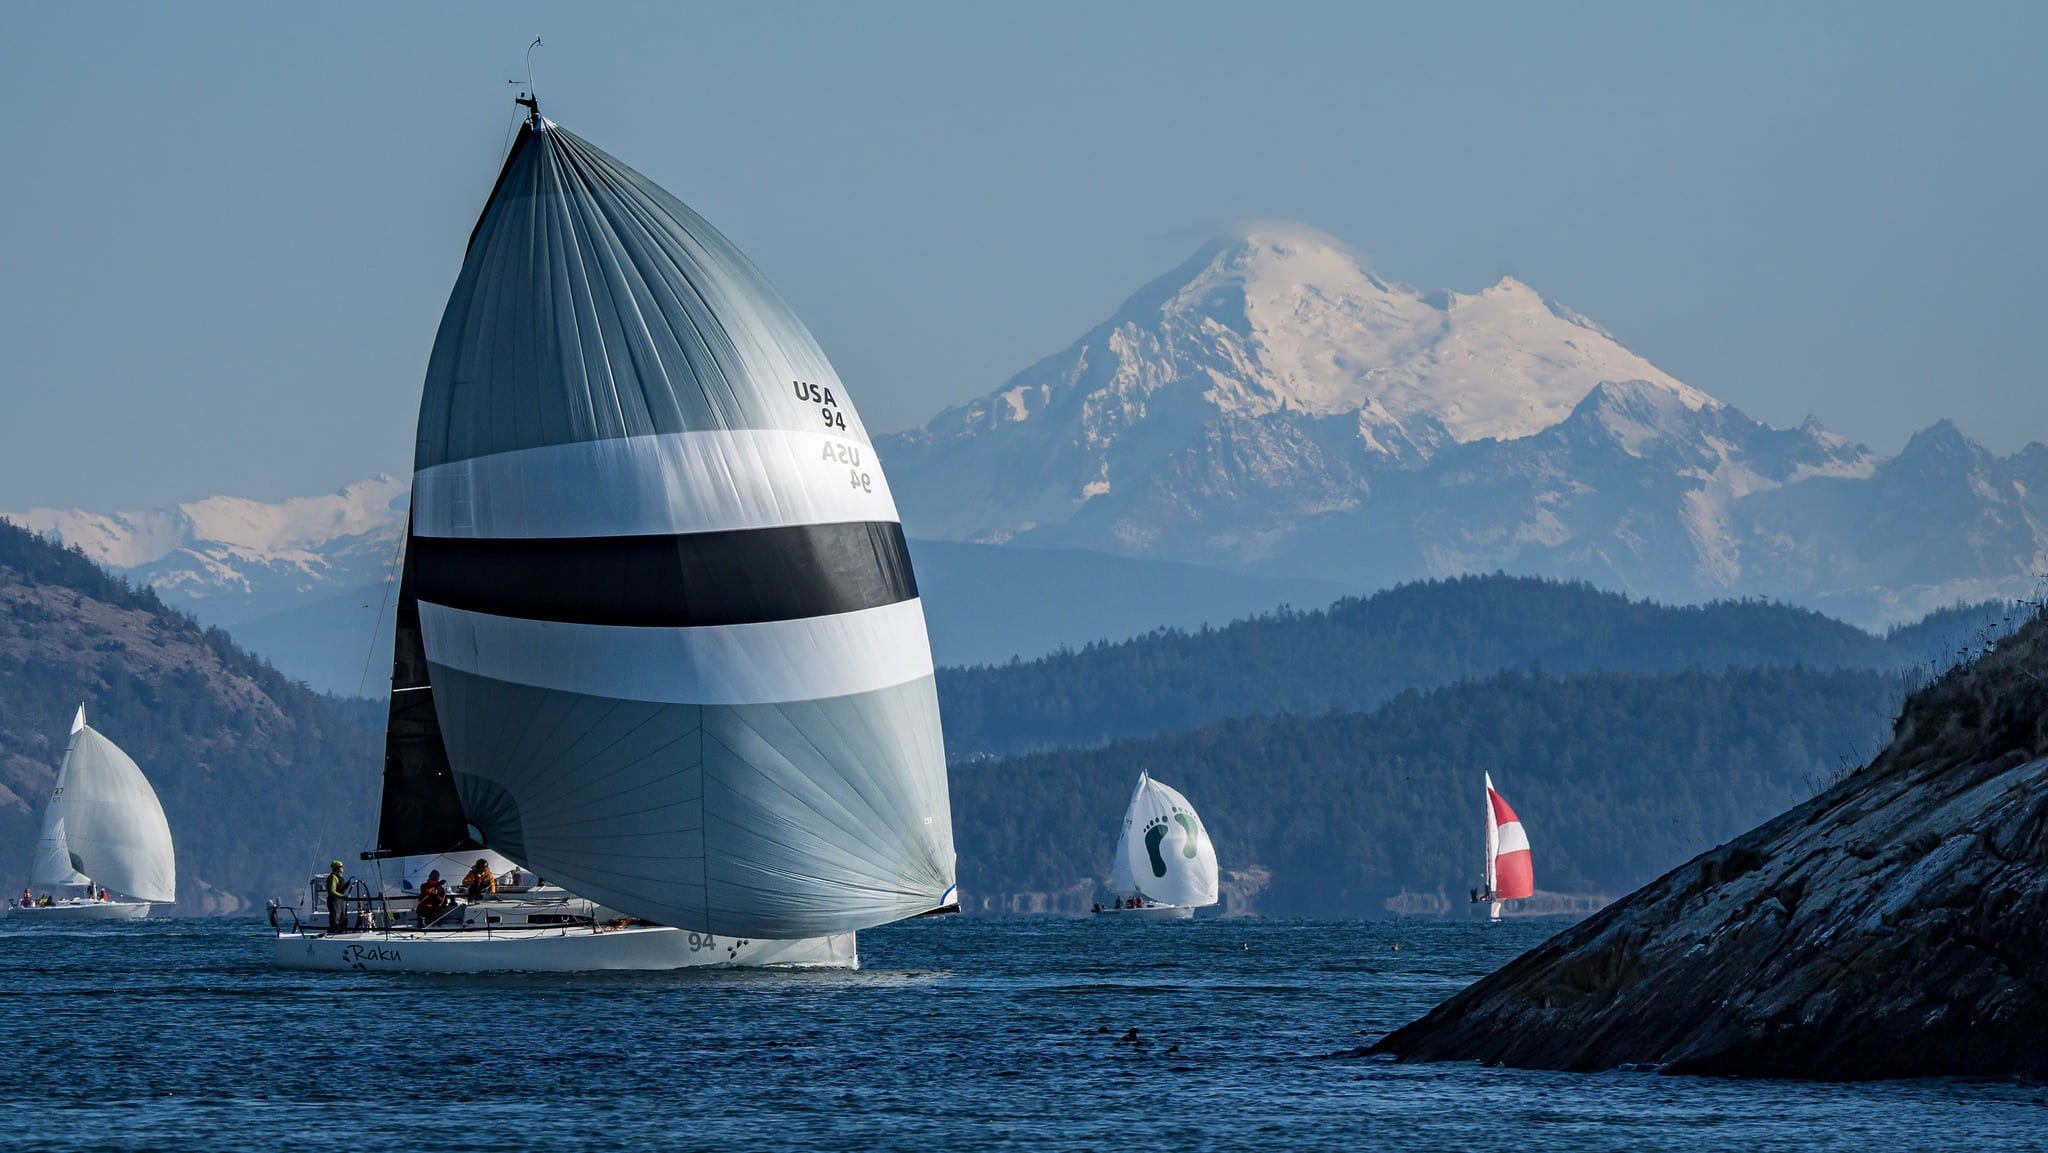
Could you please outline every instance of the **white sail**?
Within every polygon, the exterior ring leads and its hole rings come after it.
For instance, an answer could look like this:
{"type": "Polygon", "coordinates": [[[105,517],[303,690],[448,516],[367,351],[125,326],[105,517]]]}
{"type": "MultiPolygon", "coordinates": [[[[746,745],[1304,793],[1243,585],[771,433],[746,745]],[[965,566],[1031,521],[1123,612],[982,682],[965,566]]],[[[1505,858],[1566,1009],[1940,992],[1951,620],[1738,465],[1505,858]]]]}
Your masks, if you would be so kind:
{"type": "Polygon", "coordinates": [[[1141,774],[1124,818],[1112,867],[1112,888],[1119,892],[1137,892],[1151,901],[1180,906],[1208,906],[1218,902],[1219,872],[1213,845],[1193,805],[1175,789],[1141,774]]]}
{"type": "Polygon", "coordinates": [[[1132,825],[1132,815],[1136,812],[1148,782],[1147,775],[1141,774],[1120,826],[1115,848],[1113,852],[1110,887],[1118,895],[1138,892],[1137,883],[1132,869],[1129,851],[1130,832],[1132,825]]]}
{"type": "Polygon", "coordinates": [[[602,151],[536,114],[521,132],[474,233],[429,362],[418,428],[410,539],[399,609],[419,623],[427,674],[403,688],[433,706],[404,730],[446,748],[446,782],[432,747],[416,767],[397,757],[389,781],[447,791],[420,803],[387,790],[383,848],[408,853],[456,848],[447,815],[458,808],[475,841],[604,904],[677,927],[751,938],[807,937],[856,930],[939,908],[955,881],[944,749],[924,618],[893,497],[848,393],[806,328],[738,249],[676,198],[602,151]]]}
{"type": "Polygon", "coordinates": [[[30,880],[32,885],[39,887],[85,885],[89,879],[73,867],[64,830],[61,805],[54,799],[46,811],[31,867],[30,880]]]}
{"type": "MultiPolygon", "coordinates": [[[[1499,848],[1499,829],[1492,803],[1494,790],[1489,773],[1484,773],[1485,798],[1484,892],[1490,896],[1498,890],[1497,863],[1499,848]]],[[[1493,902],[1493,916],[1498,917],[1498,902],[1493,902]]]]}
{"type": "Polygon", "coordinates": [[[36,885],[84,884],[88,881],[112,891],[153,902],[175,901],[175,858],[168,825],[156,795],[137,765],[116,744],[85,724],[81,706],[46,814],[31,877],[36,885]]]}

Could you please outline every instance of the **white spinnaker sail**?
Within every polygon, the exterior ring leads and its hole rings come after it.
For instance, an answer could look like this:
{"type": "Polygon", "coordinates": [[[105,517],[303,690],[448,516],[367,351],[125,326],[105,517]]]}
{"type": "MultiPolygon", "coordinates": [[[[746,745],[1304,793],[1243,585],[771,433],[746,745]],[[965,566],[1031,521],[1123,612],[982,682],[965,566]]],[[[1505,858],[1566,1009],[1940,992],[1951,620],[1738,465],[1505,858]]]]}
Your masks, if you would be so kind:
{"type": "Polygon", "coordinates": [[[1215,904],[1218,898],[1219,871],[1213,845],[1191,803],[1175,789],[1141,774],[1123,822],[1112,870],[1112,888],[1120,892],[1136,891],[1150,900],[1171,905],[1202,906],[1215,904]]]}
{"type": "Polygon", "coordinates": [[[582,139],[536,116],[521,132],[473,236],[430,358],[420,414],[408,558],[438,726],[463,814],[481,843],[603,904],[678,927],[755,938],[797,938],[861,929],[938,908],[954,882],[954,856],[943,744],[926,626],[893,498],[847,391],[802,323],[733,244],[673,196],[582,139]]]}
{"type": "Polygon", "coordinates": [[[31,878],[38,885],[93,883],[116,892],[156,903],[176,900],[175,858],[169,827],[156,795],[134,760],[111,741],[85,724],[81,708],[56,782],[31,878]]]}

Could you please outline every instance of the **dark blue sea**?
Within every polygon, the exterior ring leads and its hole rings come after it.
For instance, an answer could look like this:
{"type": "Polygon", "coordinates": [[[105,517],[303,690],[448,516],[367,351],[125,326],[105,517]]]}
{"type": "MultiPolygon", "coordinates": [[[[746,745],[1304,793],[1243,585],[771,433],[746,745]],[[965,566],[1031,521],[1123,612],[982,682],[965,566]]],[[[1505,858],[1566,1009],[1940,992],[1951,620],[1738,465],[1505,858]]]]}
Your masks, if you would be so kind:
{"type": "Polygon", "coordinates": [[[1839,1086],[1670,1077],[1644,1072],[1572,1075],[1453,1065],[1402,1065],[1336,1055],[1399,1025],[1557,929],[1552,923],[1210,921],[1153,923],[942,918],[862,933],[862,972],[734,971],[673,975],[441,978],[280,973],[270,968],[268,928],[253,921],[185,920],[70,930],[0,929],[0,1148],[44,1150],[638,1150],[673,1149],[1526,1150],[2048,1148],[2048,1108],[2037,1086],[1944,1081],[1839,1086]]]}

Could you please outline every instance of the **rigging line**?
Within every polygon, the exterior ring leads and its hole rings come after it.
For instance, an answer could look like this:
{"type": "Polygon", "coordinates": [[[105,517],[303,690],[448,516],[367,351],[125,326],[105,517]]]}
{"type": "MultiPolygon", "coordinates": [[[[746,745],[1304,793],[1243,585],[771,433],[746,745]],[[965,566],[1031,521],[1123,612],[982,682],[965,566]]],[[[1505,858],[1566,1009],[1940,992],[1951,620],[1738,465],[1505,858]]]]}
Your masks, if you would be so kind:
{"type": "Polygon", "coordinates": [[[366,687],[368,671],[375,656],[377,640],[392,594],[392,577],[404,548],[405,538],[402,534],[396,543],[387,571],[383,595],[377,615],[373,620],[373,625],[355,696],[361,698],[366,687]]]}

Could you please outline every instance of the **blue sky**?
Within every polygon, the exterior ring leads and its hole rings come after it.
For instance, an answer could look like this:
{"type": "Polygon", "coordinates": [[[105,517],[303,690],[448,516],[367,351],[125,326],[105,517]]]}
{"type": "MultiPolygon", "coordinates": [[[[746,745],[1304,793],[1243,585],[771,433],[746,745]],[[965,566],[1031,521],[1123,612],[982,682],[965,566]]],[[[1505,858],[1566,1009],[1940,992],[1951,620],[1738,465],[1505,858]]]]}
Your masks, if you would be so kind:
{"type": "Polygon", "coordinates": [[[1356,245],[1391,280],[1471,291],[1510,273],[1599,322],[1668,371],[1774,424],[1809,415],[1884,452],[1943,415],[2001,453],[2048,436],[2048,386],[2036,351],[2048,234],[2048,70],[2039,66],[2048,6],[1135,4],[1113,5],[677,5],[11,8],[0,34],[0,96],[10,143],[0,180],[0,506],[146,507],[223,492],[273,500],[408,466],[420,379],[441,307],[506,140],[522,49],[540,31],[535,67],[547,112],[688,200],[754,257],[813,327],[875,429],[914,425],[1070,342],[1222,220],[1298,218],[1356,245]]]}

